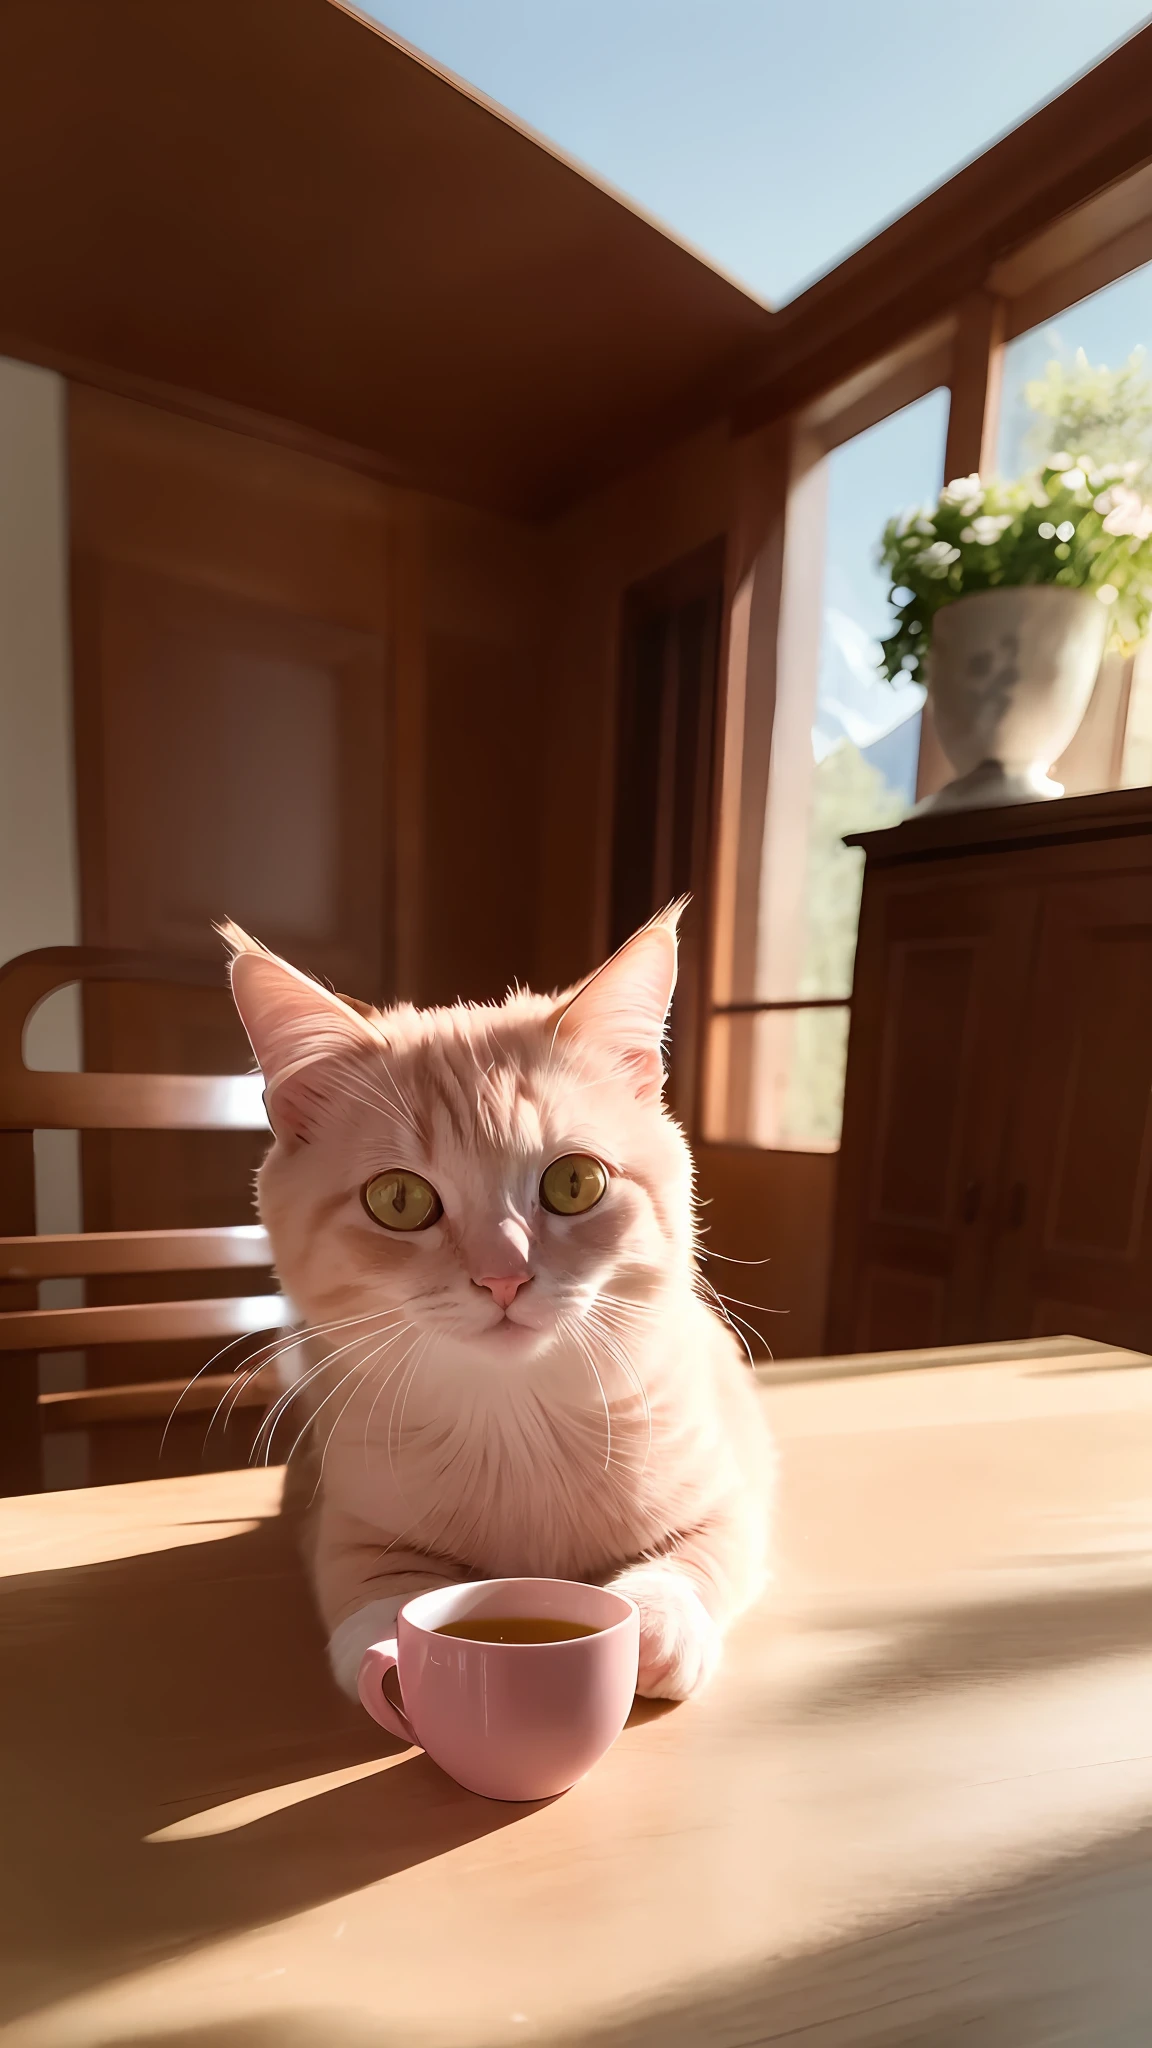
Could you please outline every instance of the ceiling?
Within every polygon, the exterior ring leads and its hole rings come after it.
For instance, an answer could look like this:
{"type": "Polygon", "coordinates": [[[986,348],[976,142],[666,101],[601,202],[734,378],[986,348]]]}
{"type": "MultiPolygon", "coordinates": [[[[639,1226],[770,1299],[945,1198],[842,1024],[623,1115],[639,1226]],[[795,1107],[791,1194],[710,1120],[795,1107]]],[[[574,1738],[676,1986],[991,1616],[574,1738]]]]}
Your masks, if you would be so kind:
{"type": "Polygon", "coordinates": [[[333,0],[4,0],[0,23],[0,349],[101,380],[139,380],[272,417],[345,445],[395,480],[522,515],[547,513],[725,404],[763,354],[774,318],[766,308],[480,98],[333,0]]]}

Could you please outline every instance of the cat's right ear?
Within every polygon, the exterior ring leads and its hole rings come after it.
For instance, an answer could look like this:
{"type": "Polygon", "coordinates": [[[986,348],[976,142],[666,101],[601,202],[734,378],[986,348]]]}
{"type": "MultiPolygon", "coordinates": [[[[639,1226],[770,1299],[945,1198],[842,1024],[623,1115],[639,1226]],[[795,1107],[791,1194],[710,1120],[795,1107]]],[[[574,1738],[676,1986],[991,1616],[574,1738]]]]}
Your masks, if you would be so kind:
{"type": "Polygon", "coordinates": [[[307,1142],[323,1112],[326,1096],[319,1076],[313,1072],[319,1062],[363,1051],[375,1043],[372,1032],[359,1015],[335,995],[254,941],[238,925],[228,922],[216,927],[231,953],[230,970],[232,995],[265,1082],[265,1101],[270,1123],[278,1138],[307,1142]]]}

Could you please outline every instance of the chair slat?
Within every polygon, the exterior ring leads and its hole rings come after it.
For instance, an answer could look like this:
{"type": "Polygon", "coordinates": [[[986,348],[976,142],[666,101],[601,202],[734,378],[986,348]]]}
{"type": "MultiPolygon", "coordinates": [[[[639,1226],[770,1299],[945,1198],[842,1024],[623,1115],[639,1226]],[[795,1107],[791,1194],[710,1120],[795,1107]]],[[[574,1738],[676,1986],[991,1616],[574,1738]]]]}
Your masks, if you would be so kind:
{"type": "Polygon", "coordinates": [[[0,1071],[0,1130],[46,1129],[101,1130],[154,1129],[268,1130],[262,1098],[263,1082],[260,1075],[204,1076],[137,1075],[96,1073],[62,1073],[23,1069],[16,1073],[0,1071]]]}
{"type": "Polygon", "coordinates": [[[290,1328],[298,1321],[297,1312],[283,1296],[271,1294],[254,1296],[0,1313],[0,1353],[19,1351],[49,1351],[118,1343],[174,1341],[186,1339],[220,1339],[290,1328]]]}
{"type": "Polygon", "coordinates": [[[167,1419],[175,1412],[178,1418],[212,1411],[226,1398],[229,1412],[235,1407],[251,1410],[268,1408],[279,1390],[271,1372],[252,1380],[220,1374],[206,1375],[194,1380],[174,1379],[111,1387],[40,1394],[38,1404],[44,1430],[83,1429],[95,1424],[167,1419]]]}
{"type": "Polygon", "coordinates": [[[92,1275],[269,1268],[273,1257],[266,1233],[259,1225],[211,1228],[27,1236],[0,1238],[0,1280],[10,1281],[92,1275]]]}

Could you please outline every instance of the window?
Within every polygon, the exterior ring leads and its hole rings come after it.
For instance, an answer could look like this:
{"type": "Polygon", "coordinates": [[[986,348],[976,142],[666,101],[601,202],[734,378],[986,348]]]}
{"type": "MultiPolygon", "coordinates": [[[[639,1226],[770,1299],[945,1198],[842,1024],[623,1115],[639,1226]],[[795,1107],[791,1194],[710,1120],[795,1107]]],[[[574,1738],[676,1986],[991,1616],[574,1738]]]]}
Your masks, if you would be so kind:
{"type": "Polygon", "coordinates": [[[889,685],[878,672],[879,640],[887,621],[887,579],[875,560],[882,528],[891,515],[934,496],[941,484],[948,409],[948,392],[940,387],[812,462],[791,494],[780,633],[776,712],[764,809],[755,922],[732,976],[734,999],[714,1013],[712,1056],[725,1078],[709,1089],[711,1134],[790,1150],[830,1150],[838,1145],[863,855],[842,844],[844,834],[896,824],[914,804],[923,690],[917,685],[889,685]]]}
{"type": "MultiPolygon", "coordinates": [[[[1103,463],[1139,463],[1134,481],[1144,496],[1152,495],[1152,265],[1145,265],[1013,339],[1005,350],[996,466],[1003,476],[1017,476],[1061,448],[1103,463]]],[[[1152,665],[1143,649],[1134,661],[1106,655],[1086,720],[1054,774],[1069,794],[1107,787],[1144,784],[1152,780],[1152,665]]]]}
{"type": "Polygon", "coordinates": [[[1141,459],[1152,468],[1152,264],[1130,274],[1041,325],[1019,335],[1005,348],[997,460],[1000,474],[1012,477],[1035,465],[1042,456],[1065,445],[1064,434],[1078,440],[1072,453],[1090,452],[1099,462],[1141,459]]]}

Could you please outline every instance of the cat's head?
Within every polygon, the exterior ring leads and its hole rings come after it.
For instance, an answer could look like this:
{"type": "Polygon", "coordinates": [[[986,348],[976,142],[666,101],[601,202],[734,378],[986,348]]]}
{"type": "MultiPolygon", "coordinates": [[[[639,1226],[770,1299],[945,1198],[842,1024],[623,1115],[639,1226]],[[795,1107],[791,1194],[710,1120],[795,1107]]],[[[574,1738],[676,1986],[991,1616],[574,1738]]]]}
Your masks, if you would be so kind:
{"type": "Polygon", "coordinates": [[[336,996],[228,925],[233,994],[264,1078],[274,1142],[258,1178],[259,1204],[285,1288],[312,1325],[396,1310],[435,1354],[507,1367],[539,1360],[560,1343],[583,1343],[595,1331],[609,1346],[674,1288],[692,1284],[692,1165],[684,1137],[663,1106],[662,1040],[676,976],[675,909],[638,933],[587,982],[559,997],[513,992],[499,1005],[372,1011],[336,996]]]}

